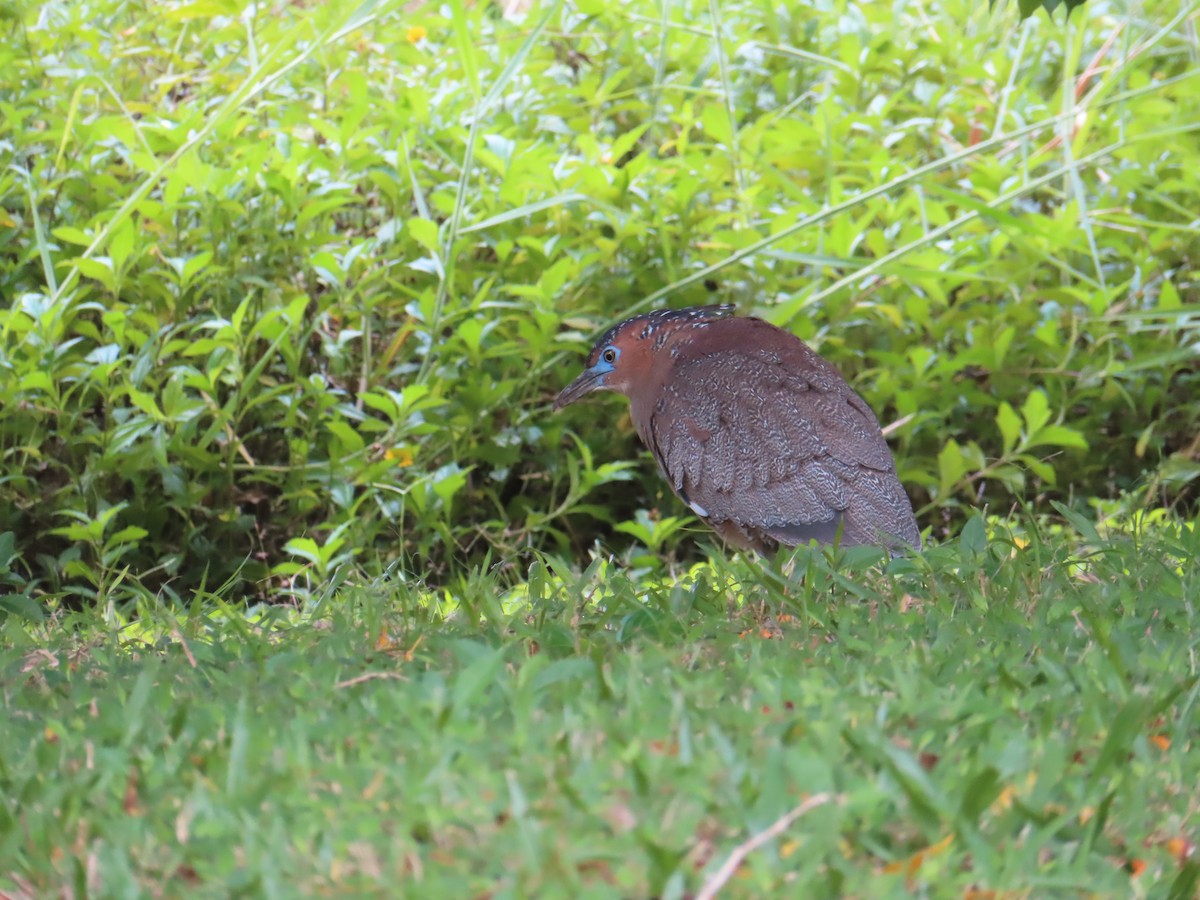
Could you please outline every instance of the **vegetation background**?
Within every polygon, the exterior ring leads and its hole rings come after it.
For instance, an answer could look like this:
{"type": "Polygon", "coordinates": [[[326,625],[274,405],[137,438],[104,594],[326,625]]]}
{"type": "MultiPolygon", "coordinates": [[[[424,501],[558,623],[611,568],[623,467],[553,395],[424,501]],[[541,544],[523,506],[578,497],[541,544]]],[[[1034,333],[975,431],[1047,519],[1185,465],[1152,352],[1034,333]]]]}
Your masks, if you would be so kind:
{"type": "Polygon", "coordinates": [[[388,892],[410,882],[414,891],[683,896],[714,889],[870,896],[917,891],[996,896],[1083,890],[1188,897],[1196,888],[1196,517],[1200,479],[1200,44],[1195,3],[1092,1],[1067,20],[970,2],[768,4],[751,0],[544,3],[507,18],[493,5],[94,1],[0,6],[0,535],[0,711],[0,890],[13,894],[388,892]],[[883,419],[932,549],[885,565],[870,552],[800,551],[791,577],[766,561],[727,557],[673,498],[641,451],[621,403],[597,398],[554,416],[548,405],[602,327],[649,307],[721,301],[789,328],[837,364],[883,419]]]}

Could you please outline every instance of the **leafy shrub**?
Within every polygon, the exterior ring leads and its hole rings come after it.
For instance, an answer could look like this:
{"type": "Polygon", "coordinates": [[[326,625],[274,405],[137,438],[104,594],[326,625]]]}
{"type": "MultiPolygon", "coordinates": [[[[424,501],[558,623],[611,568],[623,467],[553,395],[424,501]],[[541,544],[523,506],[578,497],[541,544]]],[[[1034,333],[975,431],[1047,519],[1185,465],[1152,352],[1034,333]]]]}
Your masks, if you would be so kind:
{"type": "Polygon", "coordinates": [[[733,301],[792,329],[838,363],[893,430],[901,474],[938,537],[975,506],[1099,498],[1195,506],[1197,434],[1197,92],[1188,26],[1161,1],[1140,12],[1084,7],[1067,26],[958,1],[920,12],[842,1],[824,10],[731,3],[658,6],[580,0],[510,23],[489,6],[376,10],[279,4],[241,15],[235,5],[66,4],[25,12],[0,50],[0,143],[9,159],[0,176],[0,286],[12,304],[1,313],[0,529],[17,535],[12,567],[33,591],[95,600],[224,584],[234,593],[300,591],[354,568],[374,573],[391,563],[439,584],[464,562],[630,537],[667,551],[688,531],[665,518],[681,512],[640,452],[620,404],[600,401],[554,417],[545,403],[573,374],[593,335],[613,319],[655,303],[733,301]]]}

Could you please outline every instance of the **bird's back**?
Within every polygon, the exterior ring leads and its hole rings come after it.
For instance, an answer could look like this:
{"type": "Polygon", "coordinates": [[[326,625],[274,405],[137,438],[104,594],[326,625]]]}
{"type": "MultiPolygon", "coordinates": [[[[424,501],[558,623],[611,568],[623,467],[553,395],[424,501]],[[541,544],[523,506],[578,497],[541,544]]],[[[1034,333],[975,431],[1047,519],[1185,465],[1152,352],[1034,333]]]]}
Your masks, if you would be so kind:
{"type": "Polygon", "coordinates": [[[844,545],[878,544],[896,548],[904,544],[920,547],[920,538],[911,505],[897,477],[892,457],[874,415],[834,368],[793,335],[755,318],[731,318],[716,321],[658,349],[647,385],[631,398],[634,424],[676,492],[723,537],[736,545],[769,551],[779,544],[791,546],[813,539],[831,542],[840,527],[844,545]]]}

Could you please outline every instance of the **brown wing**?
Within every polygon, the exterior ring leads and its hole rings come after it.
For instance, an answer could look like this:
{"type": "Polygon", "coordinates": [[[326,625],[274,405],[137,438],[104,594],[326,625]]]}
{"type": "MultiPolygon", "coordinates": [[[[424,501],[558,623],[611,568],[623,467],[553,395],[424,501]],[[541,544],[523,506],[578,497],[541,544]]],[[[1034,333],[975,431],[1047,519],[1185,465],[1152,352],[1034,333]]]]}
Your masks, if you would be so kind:
{"type": "Polygon", "coordinates": [[[892,457],[872,412],[829,364],[804,347],[803,356],[772,351],[719,350],[676,362],[660,392],[650,422],[648,442],[671,485],[693,509],[736,543],[769,548],[772,542],[793,545],[815,539],[831,542],[840,525],[844,544],[905,542],[919,546],[919,535],[909,501],[896,477],[892,457]],[[739,530],[747,540],[736,540],[739,530]]]}

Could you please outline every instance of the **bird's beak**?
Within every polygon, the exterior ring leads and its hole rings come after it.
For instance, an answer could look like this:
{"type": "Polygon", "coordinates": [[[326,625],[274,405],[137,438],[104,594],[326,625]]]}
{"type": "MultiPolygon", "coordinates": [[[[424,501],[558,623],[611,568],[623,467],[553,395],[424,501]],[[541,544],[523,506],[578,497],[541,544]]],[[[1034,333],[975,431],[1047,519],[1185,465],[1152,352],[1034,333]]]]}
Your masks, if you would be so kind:
{"type": "Polygon", "coordinates": [[[565,388],[561,392],[554,401],[553,408],[556,411],[577,400],[589,393],[604,387],[603,377],[608,371],[591,368],[583,372],[565,388]]]}

